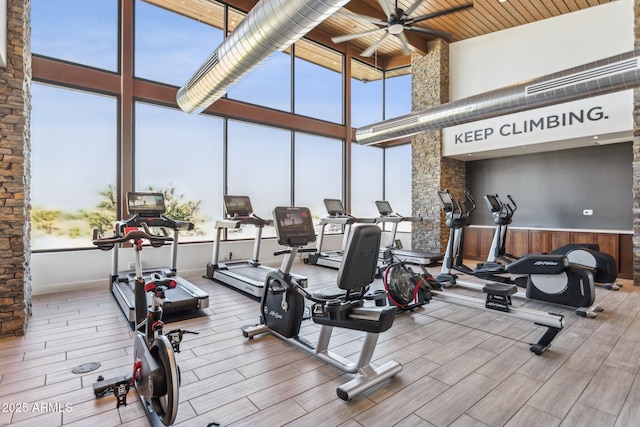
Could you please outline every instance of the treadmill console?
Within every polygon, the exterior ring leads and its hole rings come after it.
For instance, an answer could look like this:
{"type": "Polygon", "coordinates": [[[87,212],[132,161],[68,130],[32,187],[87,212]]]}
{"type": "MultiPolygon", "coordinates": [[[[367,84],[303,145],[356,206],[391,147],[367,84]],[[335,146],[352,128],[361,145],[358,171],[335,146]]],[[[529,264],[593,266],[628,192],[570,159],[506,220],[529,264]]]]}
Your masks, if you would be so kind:
{"type": "Polygon", "coordinates": [[[253,210],[249,196],[225,195],[224,197],[225,213],[228,218],[247,217],[253,213],[253,210]]]}
{"type": "Polygon", "coordinates": [[[381,216],[387,216],[393,213],[393,211],[388,201],[376,201],[375,203],[378,210],[381,216]]]}
{"type": "Polygon", "coordinates": [[[128,211],[130,215],[137,215],[145,217],[158,217],[166,212],[164,194],[157,192],[127,192],[127,199],[128,211]]]}
{"type": "Polygon", "coordinates": [[[311,214],[309,208],[303,207],[276,207],[273,213],[278,242],[281,246],[303,246],[311,242],[315,241],[316,237],[311,214]]]}
{"type": "Polygon", "coordinates": [[[324,199],[324,204],[329,216],[346,216],[347,214],[345,209],[340,199],[324,199]]]}
{"type": "Polygon", "coordinates": [[[498,200],[497,195],[485,195],[485,200],[492,213],[500,212],[502,208],[501,204],[498,200]]]}

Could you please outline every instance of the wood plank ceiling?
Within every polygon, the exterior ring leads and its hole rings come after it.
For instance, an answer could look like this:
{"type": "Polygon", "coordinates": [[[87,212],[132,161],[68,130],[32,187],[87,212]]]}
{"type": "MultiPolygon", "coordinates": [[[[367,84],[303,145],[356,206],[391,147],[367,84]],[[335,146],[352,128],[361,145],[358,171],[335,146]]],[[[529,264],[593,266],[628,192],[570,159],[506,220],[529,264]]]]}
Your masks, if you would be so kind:
{"type": "MultiPolygon", "coordinates": [[[[450,33],[449,42],[455,42],[573,12],[590,7],[608,3],[612,0],[423,0],[417,8],[411,13],[410,18],[426,15],[462,6],[471,3],[473,7],[419,22],[415,26],[450,33]]],[[[331,16],[308,35],[311,39],[342,52],[348,49],[359,59],[379,69],[391,72],[396,69],[396,73],[410,72],[402,68],[410,64],[410,55],[406,55],[398,38],[393,36],[387,37],[372,57],[364,58],[359,56],[367,47],[375,43],[385,32],[379,32],[338,44],[332,42],[330,37],[357,33],[380,28],[375,25],[341,15],[331,16]]],[[[144,0],[150,3],[217,27],[222,28],[222,8],[220,3],[210,0],[144,0]]],[[[352,0],[340,11],[346,13],[355,13],[379,19],[387,20],[378,0],[352,0]]],[[[420,32],[404,30],[408,41],[418,54],[425,54],[428,42],[437,36],[420,32]]],[[[338,66],[333,59],[324,61],[325,55],[319,47],[316,52],[307,46],[302,56],[329,68],[338,66]]],[[[250,10],[258,1],[254,0],[229,0],[224,3],[243,12],[250,10]]],[[[381,76],[365,72],[367,67],[355,67],[354,77],[373,80],[381,76]]],[[[416,0],[387,0],[392,4],[404,10],[409,9],[416,0]]],[[[230,30],[237,24],[236,20],[228,22],[230,30]]]]}

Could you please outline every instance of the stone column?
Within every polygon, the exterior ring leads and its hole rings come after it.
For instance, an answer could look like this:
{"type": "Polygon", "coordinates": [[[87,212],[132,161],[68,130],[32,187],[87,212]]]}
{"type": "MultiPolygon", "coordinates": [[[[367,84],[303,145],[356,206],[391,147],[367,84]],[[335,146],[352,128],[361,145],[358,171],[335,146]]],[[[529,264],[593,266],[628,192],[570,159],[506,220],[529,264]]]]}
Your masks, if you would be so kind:
{"type": "Polygon", "coordinates": [[[30,108],[31,57],[30,50],[30,0],[7,0],[7,68],[0,68],[0,264],[0,336],[23,335],[26,331],[28,318],[31,312],[30,255],[29,189],[30,183],[30,135],[29,128],[30,108]]]}
{"type": "MultiPolygon", "coordinates": [[[[422,215],[425,219],[420,223],[414,223],[412,234],[412,247],[419,250],[443,252],[448,233],[440,206],[435,196],[435,192],[440,189],[449,189],[456,197],[460,197],[465,187],[466,171],[464,161],[442,158],[442,130],[434,130],[420,133],[412,137],[412,209],[414,215],[422,215]]],[[[438,39],[428,43],[428,54],[424,56],[412,55],[412,111],[416,113],[449,101],[449,45],[445,40],[438,39]]]]}

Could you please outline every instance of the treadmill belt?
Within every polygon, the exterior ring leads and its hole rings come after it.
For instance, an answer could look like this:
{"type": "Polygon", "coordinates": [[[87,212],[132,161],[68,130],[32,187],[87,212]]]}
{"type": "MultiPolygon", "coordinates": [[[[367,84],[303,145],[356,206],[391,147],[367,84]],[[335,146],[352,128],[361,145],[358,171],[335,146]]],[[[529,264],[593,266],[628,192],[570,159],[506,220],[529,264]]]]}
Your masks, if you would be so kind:
{"type": "Polygon", "coordinates": [[[264,268],[249,266],[244,266],[240,267],[234,267],[227,270],[228,272],[240,275],[249,279],[262,283],[265,281],[266,277],[270,270],[264,268]]]}

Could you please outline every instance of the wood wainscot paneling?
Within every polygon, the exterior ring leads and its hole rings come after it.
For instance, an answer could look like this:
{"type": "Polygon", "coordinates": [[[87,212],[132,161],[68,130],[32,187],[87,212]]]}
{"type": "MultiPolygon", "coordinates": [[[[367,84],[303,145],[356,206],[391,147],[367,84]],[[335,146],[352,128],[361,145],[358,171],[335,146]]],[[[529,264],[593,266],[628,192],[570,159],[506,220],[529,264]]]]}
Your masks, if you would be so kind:
{"type": "Polygon", "coordinates": [[[625,279],[633,279],[633,249],[632,234],[621,234],[619,237],[619,255],[618,253],[619,264],[618,277],[625,279]]]}
{"type": "MultiPolygon", "coordinates": [[[[463,257],[467,259],[472,259],[476,260],[483,259],[480,249],[481,245],[480,237],[481,233],[480,234],[481,229],[477,228],[466,228],[464,231],[464,236],[463,257]]],[[[486,258],[486,255],[483,257],[486,258]]]]}
{"type": "MultiPolygon", "coordinates": [[[[598,244],[600,251],[614,257],[619,278],[628,279],[632,278],[632,262],[633,254],[632,235],[626,234],[600,232],[566,231],[531,229],[510,229],[508,232],[506,248],[507,253],[519,256],[536,253],[550,253],[555,249],[568,244],[584,244],[591,243],[598,244]]],[[[482,260],[486,259],[493,237],[494,229],[485,227],[470,227],[465,230],[465,245],[463,254],[466,259],[482,260]]]]}
{"type": "Polygon", "coordinates": [[[521,256],[526,254],[531,253],[530,246],[529,230],[517,230],[508,231],[507,241],[505,249],[507,253],[511,254],[517,257],[521,257],[521,256]]]}

